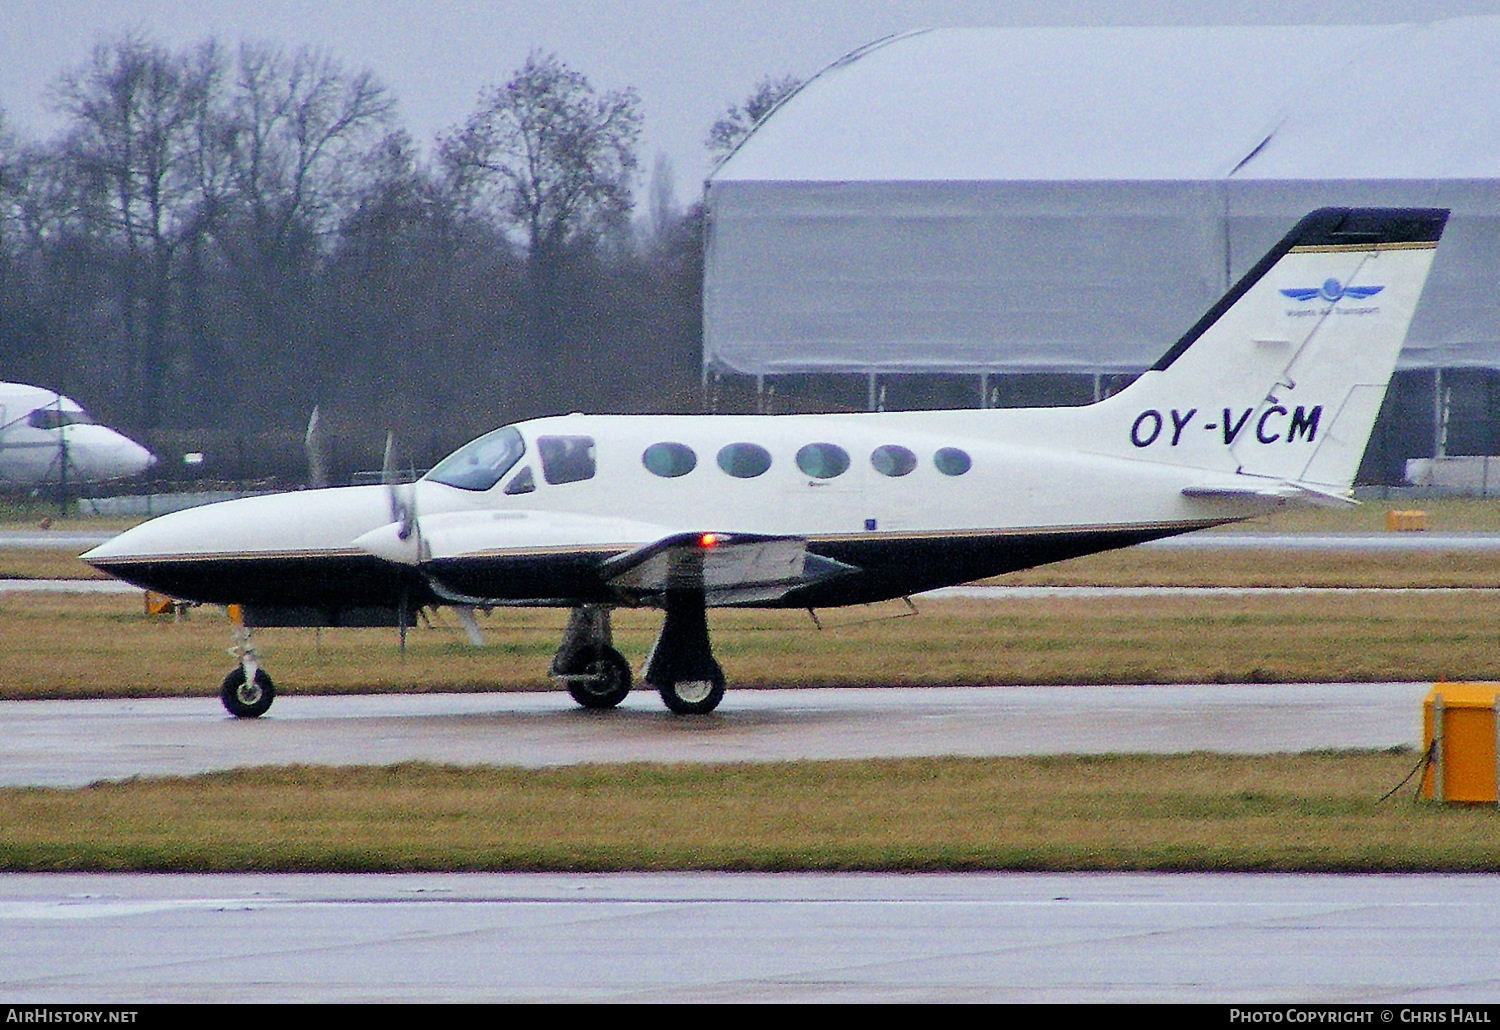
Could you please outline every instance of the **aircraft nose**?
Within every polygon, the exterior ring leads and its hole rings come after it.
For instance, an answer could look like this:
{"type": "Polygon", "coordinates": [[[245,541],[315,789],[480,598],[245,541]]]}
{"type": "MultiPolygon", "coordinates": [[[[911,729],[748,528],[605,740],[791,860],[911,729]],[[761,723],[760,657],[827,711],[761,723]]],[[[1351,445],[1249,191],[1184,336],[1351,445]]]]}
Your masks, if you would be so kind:
{"type": "Polygon", "coordinates": [[[132,443],[134,453],[127,460],[132,467],[131,471],[125,474],[132,475],[148,470],[158,462],[158,457],[144,446],[132,443]]]}
{"type": "Polygon", "coordinates": [[[81,474],[91,479],[105,480],[132,477],[145,471],[156,463],[157,458],[151,451],[128,437],[110,430],[105,430],[96,439],[76,442],[71,458],[81,474]]]}

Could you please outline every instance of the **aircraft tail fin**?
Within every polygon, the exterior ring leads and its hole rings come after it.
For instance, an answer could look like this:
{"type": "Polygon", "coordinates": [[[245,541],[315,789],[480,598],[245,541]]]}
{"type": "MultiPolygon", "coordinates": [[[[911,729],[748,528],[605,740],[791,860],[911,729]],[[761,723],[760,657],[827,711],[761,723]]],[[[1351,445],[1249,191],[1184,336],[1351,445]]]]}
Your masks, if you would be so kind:
{"type": "Polygon", "coordinates": [[[1095,434],[1091,449],[1152,461],[1197,467],[1209,472],[1203,490],[1213,493],[1281,491],[1282,495],[1331,498],[1348,495],[1421,293],[1449,212],[1436,209],[1329,209],[1308,214],[1155,364],[1125,390],[1093,407],[1108,425],[1087,427],[1095,434]]]}

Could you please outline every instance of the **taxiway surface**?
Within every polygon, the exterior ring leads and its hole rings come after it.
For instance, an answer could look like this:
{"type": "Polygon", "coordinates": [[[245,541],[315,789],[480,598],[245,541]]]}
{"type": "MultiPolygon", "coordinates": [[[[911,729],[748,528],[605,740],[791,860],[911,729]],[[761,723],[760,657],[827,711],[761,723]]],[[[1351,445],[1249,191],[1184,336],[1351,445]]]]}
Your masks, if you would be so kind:
{"type": "Polygon", "coordinates": [[[243,766],[293,764],[386,764],[408,760],[535,767],[594,762],[705,762],[956,755],[972,756],[1120,752],[1170,753],[1200,750],[1236,753],[1267,753],[1329,748],[1382,748],[1419,745],[1425,683],[733,690],[712,715],[685,718],[669,714],[652,691],[634,691],[619,709],[601,712],[578,709],[563,691],[439,695],[285,696],[259,721],[229,718],[215,698],[0,702],[0,785],[72,786],[139,775],[182,775],[243,766]]]}
{"type": "Polygon", "coordinates": [[[1367,1023],[1393,1022],[1409,1003],[1492,1003],[1500,998],[1500,879],[1484,876],[1237,876],[1186,874],[990,874],[889,876],[862,874],[510,874],[122,876],[124,875],[0,875],[0,994],[10,1003],[533,1001],[696,1002],[1265,1002],[1357,1005],[1367,1023]]]}

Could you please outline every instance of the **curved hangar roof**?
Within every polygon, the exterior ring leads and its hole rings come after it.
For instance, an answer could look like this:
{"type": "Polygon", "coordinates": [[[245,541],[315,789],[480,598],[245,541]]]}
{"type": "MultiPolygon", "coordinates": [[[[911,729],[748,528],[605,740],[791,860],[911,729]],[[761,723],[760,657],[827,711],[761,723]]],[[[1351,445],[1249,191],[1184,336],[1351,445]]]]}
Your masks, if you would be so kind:
{"type": "Polygon", "coordinates": [[[1135,371],[1149,364],[1305,212],[1324,205],[1447,206],[1454,212],[1403,358],[1404,367],[1500,366],[1500,77],[1492,69],[1500,48],[1500,18],[1469,18],[1422,25],[927,30],[881,40],[831,65],[780,106],[710,176],[704,363],[713,368],[749,373],[805,371],[1135,371]]]}

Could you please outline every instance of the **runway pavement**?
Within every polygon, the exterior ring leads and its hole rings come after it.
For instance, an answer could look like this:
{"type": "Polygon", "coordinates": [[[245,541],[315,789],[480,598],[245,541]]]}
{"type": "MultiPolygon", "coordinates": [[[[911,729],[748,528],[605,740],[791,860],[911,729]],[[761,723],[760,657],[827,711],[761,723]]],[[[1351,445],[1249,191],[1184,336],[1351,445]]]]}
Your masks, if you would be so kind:
{"type": "Polygon", "coordinates": [[[1235,876],[1204,874],[986,874],[940,875],[792,874],[509,874],[125,876],[127,875],[0,875],[0,995],[9,1005],[180,1002],[1214,1002],[1345,1006],[1363,1023],[1410,1022],[1412,1004],[1493,1005],[1500,997],[1500,880],[1487,876],[1235,876]]]}
{"type": "Polygon", "coordinates": [[[257,721],[229,718],[216,698],[0,702],[0,785],[71,786],[138,775],[184,775],[239,766],[292,764],[385,764],[409,760],[539,767],[587,762],[781,761],[804,758],[1194,751],[1265,753],[1330,748],[1381,748],[1418,745],[1426,684],[1347,684],[731,690],[713,715],[689,718],[670,715],[652,691],[634,691],[619,709],[602,712],[580,710],[563,691],[445,695],[289,696],[278,698],[269,715],[257,721]]]}

